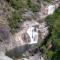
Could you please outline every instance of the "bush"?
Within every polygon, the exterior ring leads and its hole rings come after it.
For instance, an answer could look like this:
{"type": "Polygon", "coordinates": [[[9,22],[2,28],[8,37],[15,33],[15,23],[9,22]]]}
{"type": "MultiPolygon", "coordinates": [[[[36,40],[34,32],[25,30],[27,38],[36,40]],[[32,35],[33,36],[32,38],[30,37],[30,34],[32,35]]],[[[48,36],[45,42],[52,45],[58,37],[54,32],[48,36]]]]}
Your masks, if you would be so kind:
{"type": "Polygon", "coordinates": [[[37,12],[39,8],[36,4],[32,3],[32,1],[30,0],[6,0],[11,6],[11,7],[15,9],[15,11],[13,14],[12,12],[12,16],[13,17],[9,18],[8,17],[9,25],[11,28],[11,32],[15,32],[16,26],[17,24],[20,20],[22,16],[20,15],[24,13],[24,9],[27,9],[25,8],[29,9],[34,12],[37,12]],[[18,12],[20,13],[15,13],[17,12],[16,11],[18,12]]]}
{"type": "Polygon", "coordinates": [[[52,0],[43,0],[49,2],[50,4],[52,0]]]}
{"type": "Polygon", "coordinates": [[[27,0],[27,4],[29,8],[30,8],[32,12],[38,12],[39,10],[39,6],[36,4],[34,2],[33,4],[31,0],[27,0]]]}
{"type": "Polygon", "coordinates": [[[19,16],[15,11],[10,19],[9,17],[8,19],[9,25],[11,28],[11,32],[14,33],[16,32],[16,25],[22,20],[19,20],[23,17],[19,16]]]}
{"type": "Polygon", "coordinates": [[[7,0],[7,1],[13,8],[17,9],[17,10],[28,6],[26,6],[26,1],[28,0],[7,0]]]}
{"type": "Polygon", "coordinates": [[[20,9],[20,11],[23,7],[23,9],[26,8],[30,8],[31,10],[31,11],[35,12],[39,11],[39,6],[31,1],[32,0],[7,0],[13,8],[18,9],[16,10],[20,9]]]}
{"type": "MultiPolygon", "coordinates": [[[[57,60],[55,59],[59,60],[60,59],[59,54],[57,54],[59,50],[60,52],[60,37],[59,39],[60,31],[60,5],[59,8],[55,11],[53,15],[48,16],[46,19],[47,22],[50,27],[51,31],[51,33],[50,31],[51,35],[49,39],[51,42],[52,40],[53,47],[52,45],[52,49],[56,54],[52,56],[52,60],[57,60]],[[57,58],[57,56],[58,56],[58,57],[57,58]]],[[[47,41],[47,43],[48,43],[48,42],[47,41]]]]}

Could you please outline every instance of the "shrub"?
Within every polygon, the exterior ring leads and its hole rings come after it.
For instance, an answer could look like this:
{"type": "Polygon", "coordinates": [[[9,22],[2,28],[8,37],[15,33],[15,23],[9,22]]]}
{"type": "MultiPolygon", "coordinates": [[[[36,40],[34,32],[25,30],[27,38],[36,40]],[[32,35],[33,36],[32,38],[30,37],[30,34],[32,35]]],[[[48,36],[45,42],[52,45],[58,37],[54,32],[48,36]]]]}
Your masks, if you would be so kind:
{"type": "Polygon", "coordinates": [[[11,18],[8,18],[9,26],[11,27],[11,31],[12,33],[16,32],[16,25],[22,20],[19,20],[23,17],[19,16],[16,12],[14,12],[11,18]]]}
{"type": "MultiPolygon", "coordinates": [[[[50,31],[51,35],[49,39],[51,41],[52,41],[53,46],[52,49],[52,51],[53,49],[56,54],[54,56],[53,54],[52,60],[57,60],[55,59],[59,60],[60,58],[58,53],[57,55],[58,51],[60,51],[60,37],[59,39],[60,31],[60,5],[59,8],[55,11],[53,15],[48,16],[46,19],[47,22],[50,27],[51,31],[51,33],[50,31]]],[[[48,43],[48,42],[47,41],[47,43],[48,43]]]]}
{"type": "Polygon", "coordinates": [[[30,8],[32,12],[38,12],[39,10],[39,6],[36,4],[34,2],[33,4],[31,0],[27,0],[27,4],[29,8],[30,8]]]}
{"type": "Polygon", "coordinates": [[[50,3],[53,1],[51,0],[43,0],[49,2],[50,3]]]}

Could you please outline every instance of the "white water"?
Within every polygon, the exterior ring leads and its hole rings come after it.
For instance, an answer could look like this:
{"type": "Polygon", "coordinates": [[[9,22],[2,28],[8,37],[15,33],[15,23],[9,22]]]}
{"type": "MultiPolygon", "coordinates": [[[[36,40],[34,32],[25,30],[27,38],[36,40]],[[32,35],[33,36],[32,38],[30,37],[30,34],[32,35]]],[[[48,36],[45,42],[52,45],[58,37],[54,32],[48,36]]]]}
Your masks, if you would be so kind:
{"type": "Polygon", "coordinates": [[[32,40],[27,44],[33,44],[38,42],[38,32],[33,30],[36,28],[32,27],[29,27],[27,31],[28,35],[30,36],[30,40],[32,40]]]}
{"type": "Polygon", "coordinates": [[[53,14],[55,10],[55,5],[49,5],[48,8],[48,15],[53,14]]]}

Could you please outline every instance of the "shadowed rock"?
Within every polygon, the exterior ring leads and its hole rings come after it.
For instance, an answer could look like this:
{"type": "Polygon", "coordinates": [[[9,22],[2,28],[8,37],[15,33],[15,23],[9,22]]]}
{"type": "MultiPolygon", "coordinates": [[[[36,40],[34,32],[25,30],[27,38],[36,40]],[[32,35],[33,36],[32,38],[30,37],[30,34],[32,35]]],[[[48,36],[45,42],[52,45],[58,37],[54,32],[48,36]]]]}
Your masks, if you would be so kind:
{"type": "Polygon", "coordinates": [[[9,39],[9,33],[10,35],[9,28],[8,30],[5,26],[1,26],[0,29],[0,38],[2,41],[5,40],[9,39]]]}
{"type": "Polygon", "coordinates": [[[25,45],[23,46],[15,47],[15,48],[11,50],[6,52],[6,55],[12,58],[14,57],[15,58],[22,57],[23,53],[27,51],[28,49],[29,51],[30,46],[29,45],[25,45]]]}

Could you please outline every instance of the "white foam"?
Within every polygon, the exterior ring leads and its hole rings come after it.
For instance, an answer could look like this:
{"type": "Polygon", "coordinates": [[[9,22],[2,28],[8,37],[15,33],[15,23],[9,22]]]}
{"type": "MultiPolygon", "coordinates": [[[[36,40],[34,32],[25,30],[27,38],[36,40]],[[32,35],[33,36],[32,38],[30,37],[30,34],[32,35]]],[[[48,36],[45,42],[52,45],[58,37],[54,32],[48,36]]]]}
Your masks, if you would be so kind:
{"type": "Polygon", "coordinates": [[[30,40],[32,40],[27,44],[33,44],[38,42],[38,32],[33,30],[36,28],[32,27],[29,27],[27,31],[28,35],[30,36],[30,40]]]}
{"type": "Polygon", "coordinates": [[[55,10],[55,5],[49,5],[48,8],[48,15],[53,14],[53,13],[55,10]]]}

